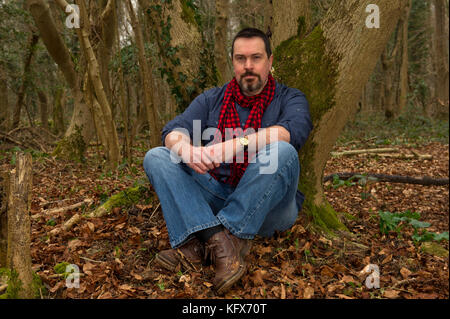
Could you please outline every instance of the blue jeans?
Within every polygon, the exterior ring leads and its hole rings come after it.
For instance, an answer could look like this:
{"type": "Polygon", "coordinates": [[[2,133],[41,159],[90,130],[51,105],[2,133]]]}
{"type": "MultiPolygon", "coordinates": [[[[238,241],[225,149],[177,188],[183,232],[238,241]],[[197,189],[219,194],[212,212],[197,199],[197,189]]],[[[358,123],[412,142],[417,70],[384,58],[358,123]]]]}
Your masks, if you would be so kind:
{"type": "Polygon", "coordinates": [[[278,142],[267,145],[256,154],[256,162],[249,164],[242,178],[236,187],[220,182],[207,173],[201,174],[197,173],[183,163],[176,163],[170,159],[179,158],[166,147],[157,147],[148,151],[144,159],[143,165],[146,173],[158,196],[168,231],[171,247],[176,248],[189,241],[195,232],[216,226],[221,224],[237,237],[245,239],[253,239],[255,235],[269,237],[273,235],[276,230],[281,231],[289,229],[295,222],[298,215],[298,208],[295,199],[298,183],[300,168],[297,152],[293,146],[286,142],[278,142]],[[269,162],[277,167],[271,175],[263,171],[269,162]]]}

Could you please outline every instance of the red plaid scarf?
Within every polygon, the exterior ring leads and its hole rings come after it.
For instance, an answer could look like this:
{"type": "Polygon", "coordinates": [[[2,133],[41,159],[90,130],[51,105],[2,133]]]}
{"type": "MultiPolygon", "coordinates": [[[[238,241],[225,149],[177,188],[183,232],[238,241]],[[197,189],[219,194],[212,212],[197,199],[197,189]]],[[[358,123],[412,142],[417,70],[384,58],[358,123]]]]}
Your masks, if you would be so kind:
{"type": "MultiPolygon", "coordinates": [[[[256,132],[261,126],[262,118],[265,111],[273,99],[275,90],[275,79],[269,74],[268,80],[262,92],[255,96],[248,97],[242,94],[236,79],[234,77],[228,85],[225,92],[224,97],[219,116],[218,129],[222,135],[222,141],[225,141],[226,134],[225,131],[226,128],[242,128],[238,114],[235,105],[235,101],[242,107],[250,107],[251,111],[243,129],[243,131],[250,127],[254,128],[256,132]]],[[[244,158],[243,162],[241,157],[237,164],[236,155],[233,159],[233,163],[230,163],[231,175],[226,179],[225,183],[235,186],[238,184],[248,165],[248,152],[244,152],[244,158]]],[[[209,172],[218,181],[217,168],[209,172]]]]}

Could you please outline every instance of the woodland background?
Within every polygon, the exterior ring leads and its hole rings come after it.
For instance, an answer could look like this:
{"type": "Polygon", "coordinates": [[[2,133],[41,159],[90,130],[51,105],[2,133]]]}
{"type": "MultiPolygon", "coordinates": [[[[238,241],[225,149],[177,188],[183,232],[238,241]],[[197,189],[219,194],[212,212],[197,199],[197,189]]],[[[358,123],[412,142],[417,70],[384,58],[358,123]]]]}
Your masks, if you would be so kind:
{"type": "MultiPolygon", "coordinates": [[[[449,103],[448,78],[448,0],[408,0],[391,2],[397,10],[389,28],[379,30],[385,40],[373,40],[380,49],[357,47],[361,39],[346,37],[333,23],[350,12],[352,19],[364,20],[368,14],[362,10],[368,1],[346,0],[278,0],[122,0],[74,1],[80,8],[81,28],[67,28],[66,0],[0,0],[0,172],[5,173],[28,166],[31,170],[29,192],[24,193],[29,228],[29,256],[24,264],[14,264],[12,254],[13,238],[20,238],[27,229],[8,230],[7,186],[3,186],[0,217],[0,268],[0,293],[3,297],[78,298],[123,298],[214,297],[208,278],[213,273],[178,273],[176,278],[152,264],[154,254],[168,247],[167,235],[157,198],[143,173],[142,160],[147,150],[160,144],[160,131],[164,124],[186,108],[192,99],[205,89],[226,83],[232,76],[230,49],[232,37],[241,28],[251,26],[270,32],[276,60],[274,74],[276,78],[301,89],[310,98],[314,121],[318,129],[315,136],[327,141],[323,147],[306,146],[303,154],[312,154],[313,180],[319,181],[312,203],[307,205],[293,229],[269,240],[257,239],[252,255],[252,266],[243,281],[227,297],[258,298],[448,298],[448,125],[449,103]],[[401,184],[366,175],[370,173],[447,180],[439,185],[401,184]],[[326,51],[300,51],[306,43],[312,43],[319,29],[335,35],[336,46],[325,44],[326,51]],[[361,270],[370,263],[382,266],[381,289],[366,288],[361,270]],[[337,51],[338,76],[332,70],[306,69],[293,56],[315,67],[314,56],[328,57],[335,63],[333,50],[337,51]],[[67,264],[78,264],[82,272],[81,288],[66,288],[67,264]],[[15,288],[13,266],[33,268],[27,280],[18,270],[21,282],[39,282],[25,292],[15,288]],[[327,223],[314,210],[330,204],[339,224],[327,223]],[[317,93],[331,88],[333,104],[330,113],[316,111],[330,98],[317,93]],[[351,150],[369,148],[369,152],[351,156],[330,156],[330,152],[351,150]],[[321,231],[333,228],[351,230],[331,239],[321,231]],[[352,99],[342,99],[346,81],[353,90],[352,99]],[[370,149],[390,147],[389,151],[379,155],[371,153],[370,149]],[[346,69],[343,61],[362,61],[346,69]],[[340,43],[353,44],[353,48],[339,48],[340,43]],[[346,116],[330,115],[334,109],[346,116]],[[433,243],[433,253],[426,250],[433,243]],[[344,177],[340,172],[353,172],[344,177]]],[[[380,4],[381,25],[385,24],[388,1],[372,1],[380,4]]],[[[328,65],[328,60],[319,60],[318,65],[328,65]]],[[[0,182],[14,179],[2,175],[0,182]]],[[[308,169],[307,155],[301,158],[308,169]]]]}

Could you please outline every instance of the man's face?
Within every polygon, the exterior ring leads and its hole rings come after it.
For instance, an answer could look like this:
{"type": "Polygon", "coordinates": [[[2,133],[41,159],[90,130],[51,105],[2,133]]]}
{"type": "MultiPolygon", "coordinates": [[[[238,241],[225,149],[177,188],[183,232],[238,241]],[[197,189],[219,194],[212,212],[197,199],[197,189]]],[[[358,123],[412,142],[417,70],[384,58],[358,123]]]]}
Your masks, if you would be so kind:
{"type": "Polygon", "coordinates": [[[258,37],[251,38],[239,38],[234,41],[234,50],[232,60],[234,69],[235,77],[240,87],[243,94],[247,96],[251,96],[259,94],[262,90],[267,82],[268,76],[272,66],[273,56],[268,57],[265,48],[264,41],[258,37]]]}

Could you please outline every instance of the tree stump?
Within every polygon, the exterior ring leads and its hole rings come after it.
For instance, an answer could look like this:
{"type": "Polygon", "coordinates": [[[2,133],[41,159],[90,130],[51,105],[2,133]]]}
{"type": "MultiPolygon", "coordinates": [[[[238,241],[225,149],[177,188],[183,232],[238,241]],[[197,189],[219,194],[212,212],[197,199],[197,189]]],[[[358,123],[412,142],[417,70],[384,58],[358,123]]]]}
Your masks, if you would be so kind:
{"type": "Polygon", "coordinates": [[[33,298],[32,284],[33,278],[30,249],[31,237],[31,226],[30,215],[32,187],[32,158],[30,154],[18,154],[17,156],[16,168],[9,173],[9,183],[7,183],[7,246],[6,267],[17,273],[19,279],[21,283],[21,287],[18,291],[18,298],[33,298]]]}

